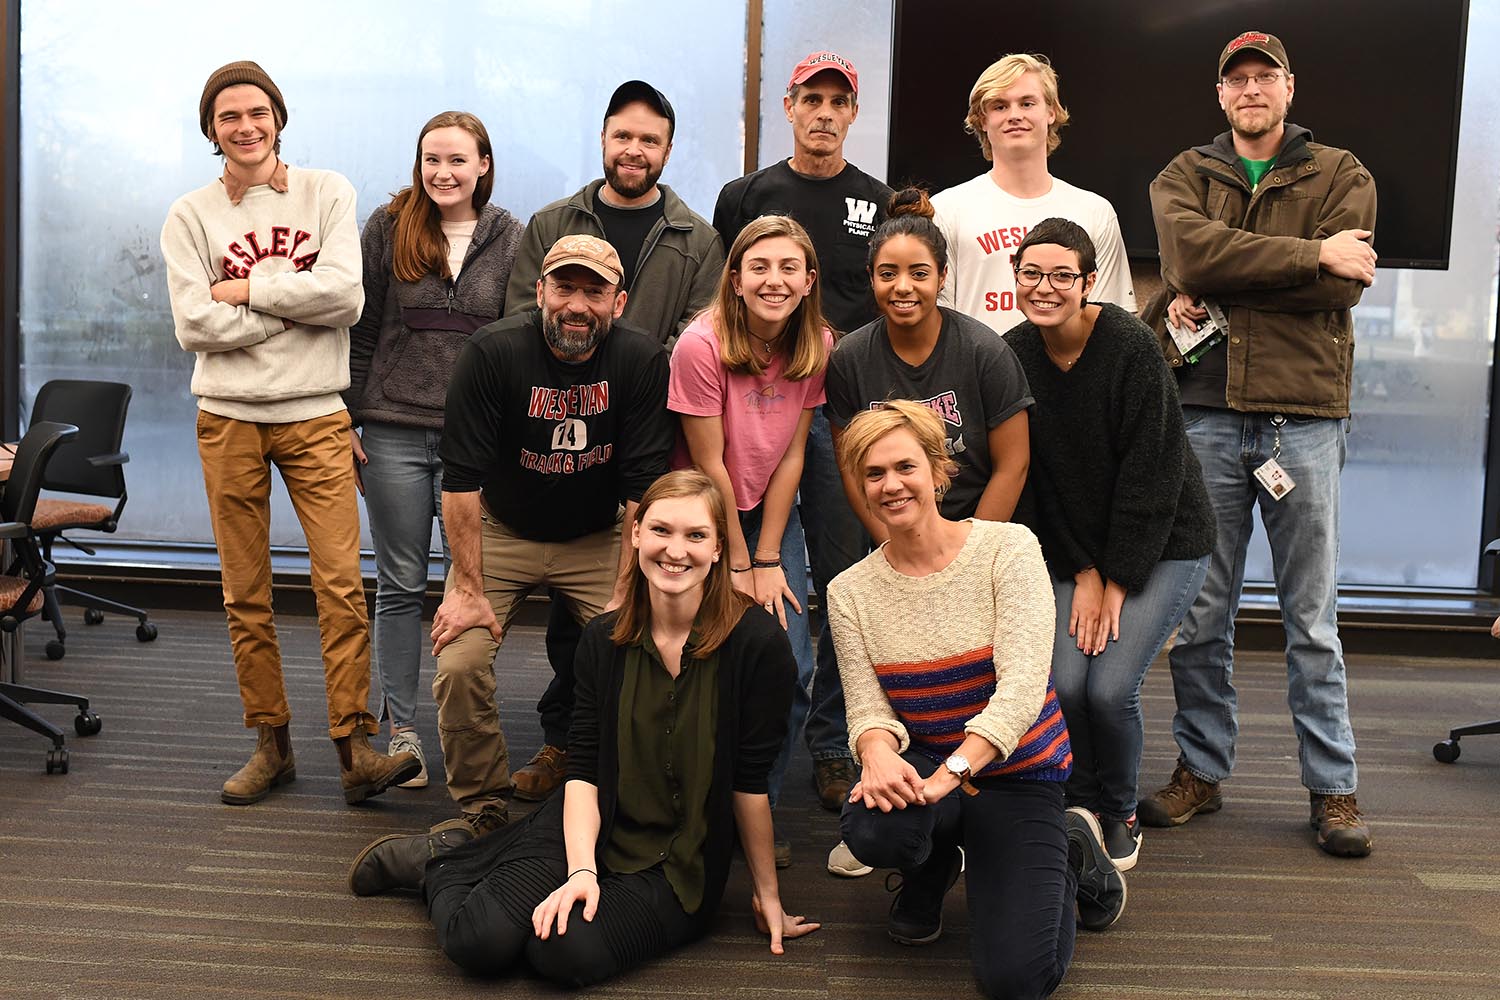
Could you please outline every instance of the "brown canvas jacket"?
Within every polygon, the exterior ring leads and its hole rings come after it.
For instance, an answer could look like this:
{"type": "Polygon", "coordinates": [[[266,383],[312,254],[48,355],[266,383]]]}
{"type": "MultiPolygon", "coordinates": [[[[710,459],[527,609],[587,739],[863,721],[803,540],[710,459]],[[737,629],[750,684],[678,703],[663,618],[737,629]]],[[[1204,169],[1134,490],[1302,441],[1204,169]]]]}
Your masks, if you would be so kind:
{"type": "Polygon", "coordinates": [[[1352,309],[1365,288],[1358,280],[1340,278],[1318,268],[1319,241],[1345,229],[1375,230],[1376,190],[1370,174],[1352,153],[1313,142],[1309,130],[1290,124],[1275,164],[1253,192],[1227,132],[1176,157],[1151,184],[1150,194],[1159,241],[1164,288],[1141,317],[1156,330],[1169,364],[1179,370],[1184,363],[1165,328],[1165,307],[1176,291],[1216,299],[1229,319],[1226,403],[1233,410],[1327,417],[1349,416],[1353,339],[1352,309]]]}

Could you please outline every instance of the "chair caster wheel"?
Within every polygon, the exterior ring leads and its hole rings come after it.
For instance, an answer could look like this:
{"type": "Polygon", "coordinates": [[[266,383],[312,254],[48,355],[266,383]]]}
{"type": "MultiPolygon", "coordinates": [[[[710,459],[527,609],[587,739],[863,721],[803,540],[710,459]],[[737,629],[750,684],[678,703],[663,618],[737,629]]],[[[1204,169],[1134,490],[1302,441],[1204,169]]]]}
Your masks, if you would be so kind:
{"type": "Polygon", "coordinates": [[[90,711],[82,711],[74,720],[75,731],[81,738],[98,734],[102,728],[102,720],[100,716],[90,711]]]}
{"type": "Polygon", "coordinates": [[[49,775],[55,773],[67,774],[69,769],[69,751],[65,748],[54,748],[48,751],[46,765],[46,771],[49,775]]]}
{"type": "Polygon", "coordinates": [[[1443,763],[1453,763],[1459,759],[1461,751],[1458,741],[1453,739],[1441,740],[1433,746],[1433,755],[1436,760],[1443,763]]]}
{"type": "Polygon", "coordinates": [[[45,654],[47,659],[55,661],[63,659],[65,655],[66,651],[65,645],[62,641],[54,639],[48,641],[45,645],[45,654]]]}
{"type": "Polygon", "coordinates": [[[153,641],[157,638],[158,632],[156,627],[153,623],[147,622],[143,622],[136,628],[136,636],[139,642],[149,642],[153,641]]]}
{"type": "Polygon", "coordinates": [[[83,620],[86,625],[98,625],[102,623],[104,619],[104,614],[100,609],[91,607],[85,609],[83,615],[83,620]]]}

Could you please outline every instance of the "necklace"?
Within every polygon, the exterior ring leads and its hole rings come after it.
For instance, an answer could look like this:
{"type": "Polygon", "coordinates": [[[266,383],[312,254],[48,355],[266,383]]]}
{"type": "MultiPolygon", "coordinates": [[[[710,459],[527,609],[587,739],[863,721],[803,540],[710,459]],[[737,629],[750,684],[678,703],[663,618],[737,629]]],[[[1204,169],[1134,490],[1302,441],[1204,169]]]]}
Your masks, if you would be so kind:
{"type": "Polygon", "coordinates": [[[1047,355],[1061,370],[1068,371],[1073,367],[1081,357],[1084,347],[1080,347],[1076,353],[1068,360],[1053,350],[1052,346],[1048,342],[1044,336],[1041,342],[1047,355]]]}
{"type": "Polygon", "coordinates": [[[780,334],[769,340],[764,340],[752,334],[748,334],[754,348],[764,355],[765,360],[771,360],[781,339],[780,334]]]}

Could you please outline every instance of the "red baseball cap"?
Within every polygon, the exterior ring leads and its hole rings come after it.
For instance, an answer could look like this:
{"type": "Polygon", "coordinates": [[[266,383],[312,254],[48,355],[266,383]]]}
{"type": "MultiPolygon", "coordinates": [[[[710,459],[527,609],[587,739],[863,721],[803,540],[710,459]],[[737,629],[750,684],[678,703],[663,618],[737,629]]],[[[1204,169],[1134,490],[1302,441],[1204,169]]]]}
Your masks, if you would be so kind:
{"type": "Polygon", "coordinates": [[[848,82],[853,93],[858,94],[858,72],[848,59],[830,51],[819,51],[810,54],[794,67],[787,89],[800,85],[819,72],[833,71],[843,76],[848,82]]]}

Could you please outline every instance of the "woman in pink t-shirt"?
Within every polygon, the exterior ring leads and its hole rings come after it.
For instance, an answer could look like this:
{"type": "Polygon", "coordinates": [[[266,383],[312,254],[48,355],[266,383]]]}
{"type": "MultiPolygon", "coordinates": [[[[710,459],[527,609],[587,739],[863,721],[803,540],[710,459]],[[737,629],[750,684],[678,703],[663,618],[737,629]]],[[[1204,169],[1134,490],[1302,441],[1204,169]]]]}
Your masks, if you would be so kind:
{"type": "Polygon", "coordinates": [[[814,659],[803,603],[808,592],[805,543],[795,501],[813,409],[824,402],[824,377],[833,337],[821,313],[815,250],[804,228],[788,216],[764,216],[748,224],[733,242],[714,302],[681,333],[672,356],[668,406],[681,416],[684,444],[674,465],[695,465],[710,477],[740,513],[730,520],[726,549],[733,583],[785,626],[798,664],[799,680],[786,744],[771,775],[771,799],[775,802],[790,749],[798,740],[806,716],[814,659]]]}

